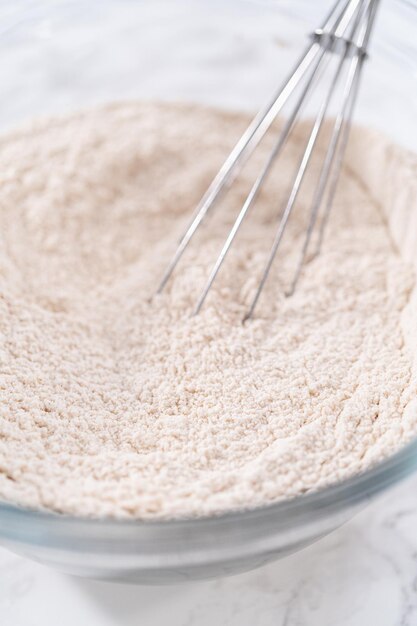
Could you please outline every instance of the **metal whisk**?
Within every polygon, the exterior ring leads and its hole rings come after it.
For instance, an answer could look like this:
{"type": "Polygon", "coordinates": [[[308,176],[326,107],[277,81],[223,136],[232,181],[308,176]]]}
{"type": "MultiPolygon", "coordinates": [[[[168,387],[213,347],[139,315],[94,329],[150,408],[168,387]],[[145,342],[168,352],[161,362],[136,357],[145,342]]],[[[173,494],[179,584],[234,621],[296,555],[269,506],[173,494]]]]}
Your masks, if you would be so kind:
{"type": "Polygon", "coordinates": [[[306,259],[313,232],[317,227],[317,242],[313,257],[319,253],[334,197],[347,143],[362,70],[379,0],[338,0],[321,26],[312,33],[311,42],[282,86],[265,108],[258,113],[228,157],[199,203],[159,286],[158,293],[163,290],[183,254],[205,217],[214,206],[221,193],[227,190],[238,170],[254,151],[289,98],[299,86],[301,90],[290,115],[286,119],[271,151],[252,187],[232,227],[213,267],[195,308],[195,314],[200,311],[240,227],[286,142],[299,116],[300,112],[331,57],[338,55],[336,70],[330,76],[330,85],[323,95],[292,184],[290,194],[281,212],[275,237],[267,259],[263,273],[244,321],[252,317],[256,306],[279,248],[327,113],[334,94],[342,83],[342,93],[337,113],[332,121],[332,129],[311,204],[308,223],[299,259],[287,295],[293,294],[306,259]]]}

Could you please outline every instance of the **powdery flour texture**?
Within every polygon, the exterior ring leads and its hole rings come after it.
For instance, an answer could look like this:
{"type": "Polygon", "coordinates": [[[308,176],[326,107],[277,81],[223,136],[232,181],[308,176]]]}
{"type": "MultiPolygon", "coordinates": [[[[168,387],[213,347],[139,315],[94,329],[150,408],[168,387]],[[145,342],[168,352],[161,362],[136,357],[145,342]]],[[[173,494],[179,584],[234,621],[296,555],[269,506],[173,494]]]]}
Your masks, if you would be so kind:
{"type": "MultiPolygon", "coordinates": [[[[245,116],[196,107],[135,103],[103,107],[63,119],[34,124],[3,138],[0,145],[1,190],[0,195],[0,330],[1,334],[0,495],[4,501],[71,514],[152,517],[200,515],[268,503],[342,480],[394,452],[417,432],[416,381],[412,350],[417,335],[412,316],[413,265],[401,258],[387,227],[387,216],[359,175],[354,149],[345,169],[322,254],[307,266],[293,298],[283,296],[300,249],[312,186],[309,179],[252,322],[241,324],[262,270],[301,144],[296,136],[261,194],[200,315],[189,316],[215,256],[266,152],[267,145],[243,172],[187,253],[164,294],[155,298],[155,287],[196,202],[248,121],[245,116]]],[[[369,135],[369,158],[375,161],[368,179],[376,181],[380,156],[378,139],[369,135]]],[[[397,164],[408,159],[398,150],[397,164]]]]}

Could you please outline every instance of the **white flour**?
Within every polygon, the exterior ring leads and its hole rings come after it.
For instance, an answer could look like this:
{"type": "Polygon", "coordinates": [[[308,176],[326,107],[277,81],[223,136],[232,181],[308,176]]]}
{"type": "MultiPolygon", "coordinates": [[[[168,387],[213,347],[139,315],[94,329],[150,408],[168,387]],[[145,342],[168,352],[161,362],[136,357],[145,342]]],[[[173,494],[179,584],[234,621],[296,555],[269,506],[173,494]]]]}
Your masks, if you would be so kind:
{"type": "Polygon", "coordinates": [[[256,287],[299,150],[297,141],[290,146],[259,199],[199,316],[189,317],[208,271],[261,160],[262,154],[243,173],[187,254],[164,294],[149,301],[190,212],[247,122],[246,116],[190,107],[126,103],[39,124],[4,138],[0,144],[1,200],[0,299],[0,497],[27,506],[74,514],[149,517],[197,515],[265,503],[311,490],[361,471],[392,452],[417,432],[416,383],[408,342],[404,342],[401,317],[413,287],[413,270],[394,251],[379,209],[352,170],[346,169],[321,256],[307,266],[295,295],[288,300],[282,295],[299,252],[309,195],[302,198],[253,319],[245,327],[240,323],[256,287]]]}

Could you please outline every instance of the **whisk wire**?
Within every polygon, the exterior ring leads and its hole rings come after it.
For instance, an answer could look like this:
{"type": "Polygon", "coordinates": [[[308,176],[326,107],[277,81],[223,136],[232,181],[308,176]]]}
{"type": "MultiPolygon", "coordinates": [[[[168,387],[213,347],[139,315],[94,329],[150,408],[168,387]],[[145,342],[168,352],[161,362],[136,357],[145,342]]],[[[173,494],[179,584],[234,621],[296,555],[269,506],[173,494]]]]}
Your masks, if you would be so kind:
{"type": "MultiPolygon", "coordinates": [[[[319,35],[326,32],[333,36],[337,36],[338,29],[345,13],[349,11],[349,7],[356,6],[360,0],[338,0],[329,13],[321,26],[313,34],[313,41],[303,53],[285,82],[264,109],[257,114],[228,157],[205,194],[196,208],[189,224],[193,223],[195,217],[203,209],[203,220],[207,213],[218,199],[221,192],[227,190],[236,175],[236,170],[241,167],[251,155],[288,99],[296,88],[299,82],[308,71],[316,56],[320,51],[320,46],[317,46],[319,35]],[[337,9],[344,2],[343,10],[338,16],[337,9]],[[216,183],[221,184],[218,188],[216,183]]],[[[184,238],[187,228],[180,239],[184,238]]]]}
{"type": "Polygon", "coordinates": [[[342,100],[342,106],[339,114],[336,119],[310,212],[310,219],[301,254],[292,283],[287,295],[293,294],[303,266],[308,247],[326,186],[346,114],[349,109],[350,98],[354,84],[359,77],[365,56],[364,44],[368,39],[375,15],[378,0],[368,0],[361,8],[354,23],[351,35],[354,40],[358,33],[357,42],[347,40],[345,44],[345,52],[341,58],[331,84],[329,91],[325,97],[311,133],[294,182],[290,197],[279,224],[277,232],[263,274],[248,312],[244,318],[244,322],[252,316],[278,250],[290,215],[321,127],[331,100],[334,94],[336,85],[342,74],[342,69],[348,55],[350,46],[354,45],[358,53],[352,57],[342,100]],[[367,16],[366,22],[361,22],[362,13],[367,16]]]}
{"type": "MultiPolygon", "coordinates": [[[[315,259],[320,253],[323,244],[325,232],[333,205],[342,167],[343,162],[348,142],[351,127],[353,112],[359,88],[360,76],[363,61],[362,59],[360,69],[356,72],[352,89],[347,107],[346,117],[343,121],[340,133],[339,148],[336,148],[336,152],[328,186],[327,196],[323,213],[318,229],[317,241],[314,251],[311,256],[311,260],[315,259]]],[[[294,292],[295,286],[292,290],[292,294],[294,292]]]]}
{"type": "Polygon", "coordinates": [[[244,322],[251,318],[267,279],[274,260],[279,248],[290,216],[292,212],[299,192],[320,131],[337,83],[341,75],[341,70],[345,60],[345,54],[339,62],[331,84],[331,88],[327,94],[323,101],[309,137],[306,148],[300,161],[287,203],[280,219],[278,229],[273,242],[269,256],[267,261],[260,281],[249,309],[244,318],[244,322]]]}
{"type": "Polygon", "coordinates": [[[262,274],[252,301],[243,321],[251,318],[268,277],[282,240],[305,176],[328,111],[342,76],[346,75],[342,95],[314,192],[301,251],[287,295],[293,294],[304,266],[313,234],[319,221],[315,255],[319,253],[335,194],[350,131],[352,117],[368,42],[380,0],[337,0],[320,28],[314,31],[311,42],[298,61],[293,71],[287,78],[272,100],[258,113],[226,160],[199,203],[162,278],[157,293],[163,290],[187,247],[206,216],[219,199],[221,193],[228,189],[243,165],[259,144],[290,97],[304,79],[304,84],[291,113],[283,125],[270,153],[249,192],[233,224],[209,275],[208,279],[198,300],[194,313],[199,312],[244,220],[255,201],[261,188],[288,139],[311,92],[318,82],[318,78],[335,54],[339,54],[336,70],[331,77],[330,86],[322,99],[302,156],[295,173],[288,199],[281,212],[276,233],[262,274]],[[343,68],[350,58],[346,74],[343,68]]]}
{"type": "MultiPolygon", "coordinates": [[[[207,282],[197,303],[194,314],[198,314],[201,309],[222,264],[244,219],[255,200],[264,182],[281,150],[285,144],[317,75],[323,58],[334,46],[334,39],[328,39],[321,53],[316,60],[314,68],[291,114],[283,128],[261,172],[250,191],[244,204],[236,219],[223,247],[211,271],[207,282]]],[[[326,157],[326,165],[323,169],[313,206],[309,225],[300,261],[290,291],[286,295],[293,293],[303,264],[321,200],[321,195],[325,188],[326,176],[334,154],[334,148],[329,150],[326,157]]],[[[337,69],[334,80],[324,104],[323,119],[334,92],[336,84],[340,77],[343,65],[348,55],[350,42],[344,41],[345,50],[337,69]]],[[[349,6],[350,11],[346,13],[346,19],[340,19],[336,26],[335,36],[342,36],[350,24],[352,16],[359,3],[359,0],[349,6]]],[[[282,218],[284,222],[280,239],[283,234],[297,196],[304,174],[304,170],[293,198],[290,197],[292,205],[288,212],[284,211],[282,218]]],[[[353,37],[360,23],[361,13],[359,10],[349,36],[353,37]]],[[[261,290],[269,272],[273,257],[267,269],[265,279],[260,282],[261,290]]],[[[250,310],[244,321],[252,315],[250,310]]],[[[280,240],[276,247],[274,257],[278,249],[280,240]]],[[[333,137],[331,143],[335,143],[333,137]]]]}
{"type": "Polygon", "coordinates": [[[358,47],[362,49],[362,53],[357,60],[357,64],[356,71],[352,70],[354,76],[352,82],[351,90],[347,98],[348,102],[344,102],[345,114],[340,131],[339,146],[336,151],[330,174],[326,200],[321,221],[318,227],[318,233],[315,248],[311,256],[310,260],[316,258],[320,253],[323,243],[325,231],[333,204],[336,191],[349,138],[354,108],[357,98],[364,61],[367,55],[366,51],[379,2],[379,0],[370,3],[369,10],[370,14],[367,26],[366,31],[362,33],[362,41],[358,41],[358,47]]]}
{"type": "Polygon", "coordinates": [[[274,163],[285,144],[291,131],[294,126],[299,115],[308,93],[311,89],[318,72],[322,58],[329,48],[323,48],[317,59],[313,70],[297,101],[292,113],[285,123],[283,128],[276,141],[273,148],[256,180],[251,189],[236,219],[210,274],[207,282],[197,303],[194,314],[198,314],[221,267],[243,221],[257,197],[260,190],[272,168],[274,163]]]}
{"type": "MultiPolygon", "coordinates": [[[[322,203],[327,184],[331,179],[329,194],[325,212],[328,213],[332,204],[344,155],[347,139],[344,132],[349,129],[365,54],[361,53],[351,59],[346,82],[343,93],[341,107],[334,123],[331,137],[315,191],[311,208],[309,222],[299,260],[289,289],[286,293],[287,297],[293,295],[304,265],[311,239],[322,203]],[[330,177],[334,165],[334,176],[330,177]],[[338,152],[339,144],[341,148],[338,152]]],[[[359,11],[350,36],[353,38],[362,16],[359,11]]],[[[360,34],[357,45],[359,50],[363,44],[366,30],[362,30],[362,37],[360,34]]],[[[363,6],[362,13],[369,11],[373,2],[369,0],[368,6],[363,6]]],[[[327,217],[322,222],[319,235],[323,236],[322,229],[327,224],[327,217]]],[[[345,59],[348,52],[348,47],[353,44],[347,41],[345,59]]]]}
{"type": "MultiPolygon", "coordinates": [[[[157,293],[161,293],[166,285],[191,240],[207,214],[216,202],[236,167],[242,160],[250,157],[289,98],[305,75],[316,58],[322,52],[322,44],[320,38],[316,36],[300,57],[293,70],[288,76],[279,90],[268,104],[255,117],[226,160],[199,203],[193,215],[191,222],[182,236],[178,246],[161,280],[157,293]]],[[[352,5],[356,7],[360,0],[338,0],[327,16],[320,28],[315,32],[329,32],[332,36],[339,32],[341,21],[352,5]],[[342,4],[343,7],[339,15],[338,10],[342,4]]]]}

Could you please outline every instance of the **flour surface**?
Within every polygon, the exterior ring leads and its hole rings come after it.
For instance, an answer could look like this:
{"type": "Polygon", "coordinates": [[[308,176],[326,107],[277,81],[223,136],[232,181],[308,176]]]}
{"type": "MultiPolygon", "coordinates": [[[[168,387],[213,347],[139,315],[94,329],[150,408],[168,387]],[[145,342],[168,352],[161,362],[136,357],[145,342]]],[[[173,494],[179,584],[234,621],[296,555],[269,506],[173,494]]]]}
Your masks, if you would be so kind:
{"type": "Polygon", "coordinates": [[[266,153],[267,145],[245,169],[188,251],[164,294],[154,297],[156,285],[196,202],[246,125],[247,116],[191,106],[133,103],[103,107],[63,119],[40,122],[1,139],[0,150],[0,496],[5,501],[72,514],[151,518],[200,515],[268,503],[340,481],[394,452],[417,432],[416,380],[409,343],[404,340],[402,317],[414,285],[413,269],[395,251],[380,210],[347,163],[321,255],[306,266],[294,297],[284,298],[300,249],[313,180],[308,180],[252,322],[241,325],[265,262],[283,202],[300,153],[302,128],[279,162],[246,223],[199,316],[190,316],[213,261],[266,153]]]}

